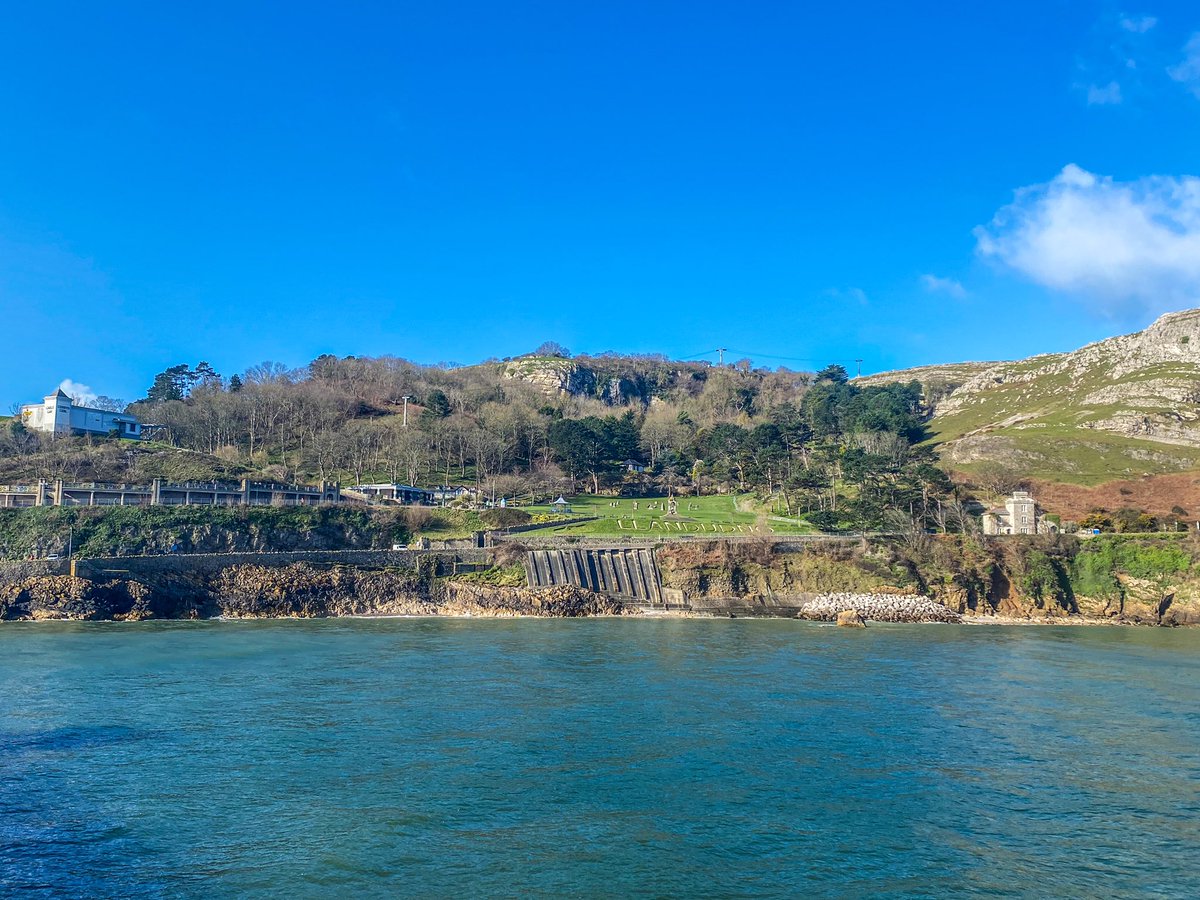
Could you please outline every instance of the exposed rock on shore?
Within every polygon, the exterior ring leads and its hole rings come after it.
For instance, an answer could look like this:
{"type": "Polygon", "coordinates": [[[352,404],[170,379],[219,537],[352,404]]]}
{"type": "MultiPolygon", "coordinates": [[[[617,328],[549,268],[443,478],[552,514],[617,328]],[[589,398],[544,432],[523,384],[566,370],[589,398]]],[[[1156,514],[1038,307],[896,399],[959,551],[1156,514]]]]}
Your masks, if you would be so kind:
{"type": "Polygon", "coordinates": [[[573,617],[636,614],[617,599],[568,585],[540,588],[493,587],[484,585],[451,582],[445,585],[444,595],[439,602],[441,606],[440,614],[469,615],[526,615],[550,617],[573,617]]]}
{"type": "Polygon", "coordinates": [[[238,565],[220,571],[209,585],[217,614],[232,618],[289,617],[304,618],[345,615],[394,615],[417,614],[428,609],[430,598],[428,582],[421,579],[414,573],[391,570],[363,570],[341,567],[319,570],[301,563],[281,567],[238,565]]]}
{"type": "Polygon", "coordinates": [[[0,586],[0,619],[65,620],[123,620],[147,618],[170,613],[164,609],[155,610],[152,592],[143,585],[132,581],[115,581],[99,583],[86,579],[62,575],[41,575],[0,586]]]}
{"type": "Polygon", "coordinates": [[[837,616],[836,623],[839,627],[862,628],[866,628],[866,621],[853,609],[840,612],[837,616]]]}
{"type": "Polygon", "coordinates": [[[175,577],[150,585],[131,580],[94,581],[70,576],[34,576],[0,586],[0,620],[117,620],[209,618],[309,618],[339,616],[445,615],[571,617],[625,614],[629,612],[620,601],[571,586],[533,589],[436,581],[422,573],[390,569],[370,570],[342,567],[319,569],[301,563],[287,566],[234,565],[210,577],[175,577]]]}

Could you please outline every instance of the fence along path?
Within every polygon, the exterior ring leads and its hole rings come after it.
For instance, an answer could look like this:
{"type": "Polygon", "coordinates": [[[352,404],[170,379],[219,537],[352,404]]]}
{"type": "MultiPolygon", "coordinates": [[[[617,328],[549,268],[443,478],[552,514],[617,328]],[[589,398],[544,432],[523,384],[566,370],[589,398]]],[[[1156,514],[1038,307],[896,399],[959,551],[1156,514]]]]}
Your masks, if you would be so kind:
{"type": "Polygon", "coordinates": [[[635,600],[647,604],[658,605],[662,604],[662,586],[653,548],[604,548],[600,549],[533,549],[526,554],[526,569],[529,585],[535,587],[562,585],[572,585],[619,598],[635,600]]]}

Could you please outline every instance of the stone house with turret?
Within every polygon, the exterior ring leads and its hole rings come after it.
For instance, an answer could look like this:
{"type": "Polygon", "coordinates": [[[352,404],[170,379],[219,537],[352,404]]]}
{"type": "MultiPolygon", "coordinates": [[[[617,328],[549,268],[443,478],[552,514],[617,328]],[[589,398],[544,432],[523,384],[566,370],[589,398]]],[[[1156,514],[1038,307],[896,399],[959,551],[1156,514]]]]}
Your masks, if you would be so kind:
{"type": "Polygon", "coordinates": [[[1014,491],[1001,507],[995,507],[985,512],[982,517],[983,533],[987,535],[1027,535],[1053,533],[1058,531],[1057,525],[1049,520],[1028,491],[1014,491]]]}

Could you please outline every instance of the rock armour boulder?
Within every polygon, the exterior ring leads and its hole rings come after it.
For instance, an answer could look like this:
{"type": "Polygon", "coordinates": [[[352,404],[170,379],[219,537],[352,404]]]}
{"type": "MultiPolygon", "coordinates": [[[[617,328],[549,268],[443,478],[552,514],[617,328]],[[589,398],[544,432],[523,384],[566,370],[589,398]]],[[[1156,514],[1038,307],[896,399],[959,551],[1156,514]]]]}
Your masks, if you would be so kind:
{"type": "Polygon", "coordinates": [[[891,594],[832,593],[819,595],[803,604],[798,615],[802,618],[825,621],[836,621],[843,612],[852,611],[863,619],[876,621],[905,623],[930,622],[961,623],[962,616],[926,596],[891,594]]]}

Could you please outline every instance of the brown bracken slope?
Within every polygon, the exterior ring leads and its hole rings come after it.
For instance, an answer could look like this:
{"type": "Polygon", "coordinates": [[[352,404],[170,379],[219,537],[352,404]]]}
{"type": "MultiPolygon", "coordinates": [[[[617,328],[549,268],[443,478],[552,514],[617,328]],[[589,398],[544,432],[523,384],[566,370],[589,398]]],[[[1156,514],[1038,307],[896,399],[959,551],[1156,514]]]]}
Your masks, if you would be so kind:
{"type": "Polygon", "coordinates": [[[1169,516],[1176,506],[1186,511],[1179,518],[1200,520],[1200,472],[1185,472],[1150,476],[1129,480],[1116,480],[1090,487],[1079,485],[1033,480],[1030,486],[1039,503],[1049,512],[1059,514],[1065,519],[1076,520],[1094,509],[1113,511],[1123,508],[1136,508],[1157,516],[1169,516]]]}

